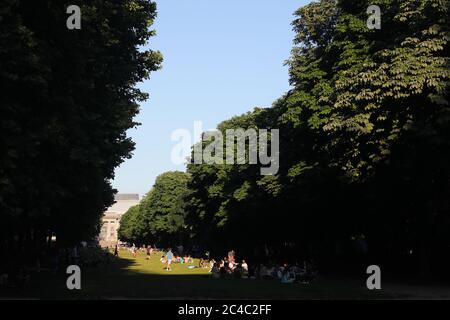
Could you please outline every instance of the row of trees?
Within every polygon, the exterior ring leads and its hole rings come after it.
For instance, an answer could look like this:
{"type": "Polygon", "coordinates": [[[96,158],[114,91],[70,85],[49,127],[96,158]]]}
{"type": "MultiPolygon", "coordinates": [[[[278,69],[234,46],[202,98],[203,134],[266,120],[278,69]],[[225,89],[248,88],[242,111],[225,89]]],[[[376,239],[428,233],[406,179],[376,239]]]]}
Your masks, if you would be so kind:
{"type": "Polygon", "coordinates": [[[35,261],[55,235],[59,246],[69,246],[84,240],[93,239],[99,232],[101,215],[113,202],[115,192],[110,183],[116,167],[131,155],[134,144],[126,135],[127,130],[137,125],[132,119],[138,112],[138,103],[147,98],[147,94],[135,88],[136,84],[158,69],[162,60],[160,53],[141,49],[155,33],[149,28],[156,16],[156,3],[146,0],[130,0],[118,1],[90,0],[77,2],[81,9],[81,30],[69,30],[66,26],[66,8],[73,3],[64,0],[52,1],[37,0],[33,1],[8,0],[0,2],[0,86],[2,90],[0,97],[1,116],[0,121],[0,253],[1,269],[8,262],[12,264],[30,262],[18,260],[25,258],[35,261]]]}
{"type": "MultiPolygon", "coordinates": [[[[177,215],[184,224],[165,223],[171,220],[149,213],[144,228],[152,233],[139,233],[134,239],[150,240],[173,233],[220,254],[231,248],[248,257],[259,258],[280,255],[297,259],[312,257],[318,261],[322,269],[357,266],[360,273],[365,271],[355,260],[358,253],[361,263],[374,263],[393,271],[411,271],[426,274],[443,272],[449,267],[450,239],[450,108],[448,96],[450,74],[449,39],[449,2],[441,0],[340,0],[320,0],[297,10],[293,26],[296,33],[295,44],[289,61],[291,90],[267,109],[259,109],[223,122],[217,128],[222,131],[239,128],[280,129],[279,173],[273,176],[260,176],[260,165],[227,165],[187,164],[187,186],[180,205],[178,193],[169,198],[164,193],[156,200],[157,192],[152,190],[143,202],[154,207],[146,212],[170,206],[170,215],[177,215]],[[367,8],[373,4],[381,6],[383,28],[371,30],[367,25],[367,8]]],[[[167,242],[175,238],[165,237],[167,242]]]]}
{"type": "Polygon", "coordinates": [[[134,243],[140,243],[167,244],[172,242],[181,243],[185,241],[184,237],[186,233],[183,229],[186,227],[185,219],[185,215],[183,211],[183,196],[186,194],[189,177],[188,173],[178,172],[167,172],[157,177],[154,186],[145,196],[141,201],[139,205],[132,207],[122,216],[118,233],[120,239],[134,243]]]}

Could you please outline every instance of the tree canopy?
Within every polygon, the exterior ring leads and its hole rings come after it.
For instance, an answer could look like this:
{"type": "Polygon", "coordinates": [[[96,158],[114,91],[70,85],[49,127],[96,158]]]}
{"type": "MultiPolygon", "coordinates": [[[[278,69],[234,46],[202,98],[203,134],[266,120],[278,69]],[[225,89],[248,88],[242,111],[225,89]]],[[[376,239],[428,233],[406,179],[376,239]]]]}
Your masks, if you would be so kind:
{"type": "Polygon", "coordinates": [[[149,243],[161,245],[170,245],[174,241],[181,241],[186,234],[185,225],[185,213],[182,207],[183,201],[183,196],[186,192],[187,182],[190,176],[186,173],[174,171],[176,172],[166,172],[157,177],[152,189],[147,193],[138,206],[130,208],[123,216],[120,223],[119,236],[121,240],[140,243],[149,243]]]}
{"type": "Polygon", "coordinates": [[[126,134],[127,130],[138,125],[133,119],[139,110],[139,103],[148,98],[147,94],[136,88],[137,83],[148,78],[151,72],[159,69],[162,59],[161,54],[144,47],[155,33],[150,27],[156,16],[155,2],[143,0],[109,1],[99,0],[79,1],[82,22],[80,30],[69,30],[66,26],[66,9],[71,3],[61,0],[48,2],[43,0],[31,1],[7,0],[0,3],[0,24],[2,31],[0,38],[0,84],[2,91],[0,98],[1,113],[0,158],[0,235],[1,251],[17,251],[24,247],[42,247],[46,239],[56,236],[58,243],[63,246],[94,238],[98,234],[101,216],[107,207],[112,204],[115,191],[110,184],[116,167],[132,154],[134,143],[126,134]]]}

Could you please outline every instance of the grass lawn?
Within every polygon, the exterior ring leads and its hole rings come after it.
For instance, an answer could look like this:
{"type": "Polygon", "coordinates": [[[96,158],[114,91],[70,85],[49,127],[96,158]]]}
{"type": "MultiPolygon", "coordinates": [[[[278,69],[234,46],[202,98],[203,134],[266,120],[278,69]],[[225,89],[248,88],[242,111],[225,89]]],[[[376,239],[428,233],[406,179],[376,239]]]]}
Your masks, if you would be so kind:
{"type": "MultiPolygon", "coordinates": [[[[97,267],[82,268],[82,290],[67,290],[66,285],[67,275],[63,272],[56,274],[46,271],[34,274],[29,288],[21,290],[17,289],[5,291],[0,291],[0,297],[15,297],[49,299],[196,299],[365,299],[402,298],[415,298],[408,290],[403,291],[398,288],[394,290],[368,291],[365,286],[365,279],[352,279],[321,277],[311,284],[282,284],[278,281],[272,280],[228,279],[213,279],[209,277],[208,269],[189,269],[187,264],[172,264],[172,271],[164,271],[164,266],[160,261],[161,254],[155,254],[147,261],[145,254],[141,252],[134,259],[130,252],[122,250],[119,259],[115,258],[107,264],[97,267]]],[[[439,290],[433,298],[446,298],[439,290]]],[[[192,265],[198,266],[198,259],[192,265]]]]}
{"type": "MultiPolygon", "coordinates": [[[[146,253],[139,252],[135,259],[130,252],[126,250],[121,250],[118,256],[127,262],[125,268],[114,268],[113,271],[119,271],[120,273],[127,272],[132,275],[141,274],[166,275],[200,275],[207,276],[209,269],[198,268],[192,269],[187,268],[190,266],[199,266],[199,260],[195,258],[192,264],[171,263],[172,270],[170,271],[165,270],[166,265],[161,263],[160,260],[163,254],[161,253],[153,253],[149,260],[146,259],[146,253]]],[[[113,265],[116,267],[125,261],[119,261],[118,265],[117,262],[113,265]]]]}

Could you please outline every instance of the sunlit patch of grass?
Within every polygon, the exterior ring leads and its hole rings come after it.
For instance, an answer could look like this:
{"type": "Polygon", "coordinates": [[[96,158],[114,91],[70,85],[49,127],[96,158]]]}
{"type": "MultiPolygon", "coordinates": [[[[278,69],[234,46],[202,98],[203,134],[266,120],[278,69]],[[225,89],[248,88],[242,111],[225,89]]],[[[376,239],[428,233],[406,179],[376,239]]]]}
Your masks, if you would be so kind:
{"type": "Polygon", "coordinates": [[[165,275],[209,275],[209,269],[202,268],[198,268],[199,263],[199,259],[194,259],[194,262],[189,264],[185,263],[172,263],[171,268],[173,270],[169,271],[165,270],[167,264],[163,264],[160,260],[164,253],[159,252],[152,254],[148,261],[145,252],[138,252],[135,259],[132,254],[132,253],[127,250],[120,250],[119,254],[119,258],[127,260],[130,262],[129,266],[125,267],[125,271],[129,271],[135,274],[142,274],[165,275]],[[188,267],[193,266],[197,268],[190,268],[188,267]]]}

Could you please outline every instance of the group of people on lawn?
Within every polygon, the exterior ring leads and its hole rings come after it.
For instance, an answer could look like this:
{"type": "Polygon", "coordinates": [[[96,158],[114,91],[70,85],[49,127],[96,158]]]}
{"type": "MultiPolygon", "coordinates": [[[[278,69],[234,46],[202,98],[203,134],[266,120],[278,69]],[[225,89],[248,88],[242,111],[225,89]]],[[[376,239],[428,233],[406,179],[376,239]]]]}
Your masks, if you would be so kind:
{"type": "Polygon", "coordinates": [[[179,263],[183,264],[186,263],[190,264],[194,263],[194,259],[190,255],[186,255],[182,256],[183,255],[175,254],[173,253],[171,248],[169,248],[166,254],[161,256],[160,260],[162,263],[167,265],[166,270],[171,270],[171,264],[174,263],[179,263]]]}
{"type": "Polygon", "coordinates": [[[235,251],[231,250],[228,254],[228,256],[223,258],[219,261],[216,261],[213,259],[210,260],[210,272],[213,278],[223,278],[227,277],[244,278],[248,278],[249,272],[249,268],[247,263],[244,259],[240,264],[236,262],[235,255],[235,251]]]}
{"type": "Polygon", "coordinates": [[[209,261],[210,265],[210,272],[213,278],[223,278],[264,279],[262,280],[274,279],[282,282],[283,283],[292,283],[296,282],[303,283],[308,283],[315,279],[318,275],[318,271],[313,261],[311,260],[305,261],[302,265],[298,263],[292,264],[260,264],[250,267],[244,259],[241,263],[236,263],[234,251],[233,250],[229,252],[228,257],[226,257],[217,262],[213,259],[209,261]]]}
{"type": "Polygon", "coordinates": [[[283,283],[293,283],[295,282],[308,283],[313,280],[318,276],[318,271],[313,261],[309,260],[303,263],[302,265],[298,263],[290,264],[274,264],[267,265],[261,264],[256,267],[254,271],[254,277],[257,279],[275,279],[280,281],[283,283]]]}
{"type": "MultiPolygon", "coordinates": [[[[183,247],[178,245],[176,253],[173,253],[171,248],[168,249],[166,253],[163,253],[160,259],[161,263],[166,265],[165,269],[171,272],[171,267],[172,263],[187,263],[191,264],[194,263],[194,259],[189,255],[183,255],[183,247]]],[[[132,254],[135,259],[139,250],[146,253],[146,259],[149,260],[153,253],[161,253],[161,251],[155,246],[153,247],[150,245],[139,248],[134,244],[131,246],[127,246],[128,249],[132,254]]],[[[118,255],[119,248],[120,247],[116,246],[114,252],[115,255],[118,255]]]]}
{"type": "Polygon", "coordinates": [[[312,260],[304,262],[302,266],[297,263],[290,265],[286,263],[282,264],[270,264],[268,265],[260,264],[250,268],[245,260],[244,260],[239,264],[235,262],[233,250],[228,257],[223,259],[218,262],[211,260],[211,267],[210,271],[213,278],[239,278],[262,279],[266,280],[271,279],[279,280],[283,283],[293,283],[295,282],[308,283],[313,280],[318,276],[318,272],[312,260]]]}
{"type": "MultiPolygon", "coordinates": [[[[183,254],[183,246],[178,246],[174,253],[170,247],[165,253],[163,252],[159,262],[165,265],[165,270],[172,271],[172,263],[191,264],[188,268],[202,268],[209,269],[212,278],[228,278],[275,279],[285,283],[289,283],[300,282],[305,283],[309,282],[317,277],[318,272],[312,260],[306,261],[301,265],[297,263],[291,265],[286,263],[280,264],[258,264],[250,268],[246,261],[242,260],[240,263],[236,262],[236,255],[234,250],[229,251],[227,256],[217,261],[209,258],[209,252],[205,253],[206,259],[201,258],[197,266],[193,266],[194,260],[191,255],[183,254]]],[[[161,252],[156,247],[148,246],[144,246],[141,250],[147,253],[147,260],[155,252],[161,252]]],[[[133,245],[130,250],[135,257],[139,249],[133,245]]]]}

